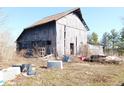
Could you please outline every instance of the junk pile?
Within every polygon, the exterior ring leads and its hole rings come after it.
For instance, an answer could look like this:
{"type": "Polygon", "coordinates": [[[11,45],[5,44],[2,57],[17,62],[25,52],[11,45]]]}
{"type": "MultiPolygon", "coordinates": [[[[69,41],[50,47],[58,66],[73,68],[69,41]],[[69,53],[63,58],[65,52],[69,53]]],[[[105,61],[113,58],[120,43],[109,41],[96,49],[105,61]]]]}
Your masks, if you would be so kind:
{"type": "Polygon", "coordinates": [[[68,55],[64,55],[63,58],[63,62],[70,62],[72,59],[72,57],[68,55]]]}
{"type": "MultiPolygon", "coordinates": [[[[44,60],[44,61],[53,60],[57,58],[52,54],[42,57],[42,60],[44,60]]],[[[58,58],[57,59],[58,59],[58,58]]]]}
{"type": "Polygon", "coordinates": [[[51,55],[52,56],[46,56],[47,58],[46,57],[47,61],[47,68],[54,68],[63,69],[63,62],[70,62],[72,59],[72,57],[68,55],[65,55],[61,58],[57,57],[59,58],[55,58],[51,55]]]}
{"type": "Polygon", "coordinates": [[[91,55],[91,56],[85,59],[85,61],[95,62],[106,63],[114,64],[118,64],[123,61],[122,60],[122,59],[116,56],[112,56],[98,55],[91,55]]]}
{"type": "Polygon", "coordinates": [[[21,69],[22,74],[25,76],[32,76],[36,75],[35,66],[30,64],[22,64],[21,69]]]}
{"type": "Polygon", "coordinates": [[[85,61],[86,59],[86,57],[84,56],[79,56],[80,60],[85,61]]]}
{"type": "Polygon", "coordinates": [[[105,61],[106,56],[104,55],[91,55],[89,59],[91,62],[101,62],[105,61]]]}
{"type": "Polygon", "coordinates": [[[122,59],[116,56],[107,56],[105,59],[106,62],[109,63],[120,64],[118,63],[122,62],[122,59]]]}
{"type": "Polygon", "coordinates": [[[36,72],[34,66],[33,66],[30,64],[24,64],[20,65],[12,65],[12,67],[8,67],[10,68],[0,70],[0,85],[4,85],[5,83],[6,82],[14,79],[19,75],[22,73],[22,74],[26,76],[26,75],[29,76],[36,75],[36,72]]]}

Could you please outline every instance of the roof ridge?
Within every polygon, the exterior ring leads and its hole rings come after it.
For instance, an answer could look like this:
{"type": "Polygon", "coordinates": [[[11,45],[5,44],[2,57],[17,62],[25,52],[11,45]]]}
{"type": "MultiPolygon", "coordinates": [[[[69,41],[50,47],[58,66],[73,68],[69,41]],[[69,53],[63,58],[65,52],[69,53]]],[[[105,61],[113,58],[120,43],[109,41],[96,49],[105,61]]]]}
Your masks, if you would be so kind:
{"type": "Polygon", "coordinates": [[[73,11],[81,8],[75,8],[65,11],[54,14],[51,15],[46,17],[44,17],[40,20],[47,18],[51,16],[53,16],[65,13],[71,12],[73,9],[73,11]]]}
{"type": "Polygon", "coordinates": [[[24,29],[26,29],[31,28],[45,23],[52,21],[57,20],[70,13],[78,9],[81,9],[78,7],[76,8],[75,8],[65,11],[58,13],[45,17],[40,20],[35,22],[35,23],[30,26],[24,29]],[[54,17],[54,18],[50,18],[50,17],[54,17]],[[56,16],[58,18],[55,18],[56,16]],[[47,22],[44,22],[45,21],[47,22]]]}

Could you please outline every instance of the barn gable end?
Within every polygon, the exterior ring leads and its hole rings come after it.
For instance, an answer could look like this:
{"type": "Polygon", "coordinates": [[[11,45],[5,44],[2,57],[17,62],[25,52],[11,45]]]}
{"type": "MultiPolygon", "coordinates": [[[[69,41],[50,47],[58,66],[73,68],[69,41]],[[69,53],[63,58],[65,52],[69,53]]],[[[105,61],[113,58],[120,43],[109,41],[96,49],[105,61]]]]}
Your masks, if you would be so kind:
{"type": "Polygon", "coordinates": [[[56,21],[56,27],[57,33],[56,40],[57,44],[56,48],[57,46],[57,51],[62,51],[58,53],[60,54],[59,55],[69,54],[70,56],[71,52],[71,45],[72,43],[74,48],[73,50],[73,54],[76,55],[80,54],[81,50],[80,52],[80,47],[83,45],[81,44],[86,45],[87,45],[87,29],[82,22],[78,15],[79,14],[77,14],[74,12],[71,13],[60,19],[56,21]]]}

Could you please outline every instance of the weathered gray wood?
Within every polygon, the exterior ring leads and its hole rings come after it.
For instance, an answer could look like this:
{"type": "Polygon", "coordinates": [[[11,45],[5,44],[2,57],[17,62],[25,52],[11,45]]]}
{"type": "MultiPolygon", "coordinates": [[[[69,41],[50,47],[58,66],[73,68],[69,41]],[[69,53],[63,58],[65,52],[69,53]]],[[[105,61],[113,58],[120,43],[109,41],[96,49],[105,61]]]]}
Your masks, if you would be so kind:
{"type": "Polygon", "coordinates": [[[63,56],[65,54],[70,54],[72,50],[74,51],[74,55],[76,55],[80,54],[80,47],[83,45],[87,45],[87,30],[83,23],[82,22],[81,18],[79,18],[79,14],[78,13],[74,13],[72,12],[59,19],[40,25],[39,26],[24,30],[17,42],[17,49],[23,49],[23,46],[28,45],[28,48],[32,48],[32,41],[34,46],[36,42],[38,45],[37,41],[41,41],[40,42],[42,46],[39,45],[37,46],[44,47],[51,53],[55,54],[59,56],[63,56]],[[45,41],[51,41],[51,45],[47,45],[42,42],[45,41]],[[74,48],[75,49],[70,50],[70,44],[72,44],[74,48]]]}
{"type": "Polygon", "coordinates": [[[57,46],[58,55],[62,56],[62,55],[66,54],[70,54],[70,43],[74,43],[74,54],[77,55],[75,54],[80,54],[80,50],[79,50],[81,45],[83,44],[81,43],[86,44],[87,44],[87,31],[85,27],[84,26],[81,21],[75,14],[72,13],[60,19],[56,22],[56,28],[57,32],[56,30],[57,34],[56,38],[57,42],[56,40],[57,45],[56,48],[57,46]],[[66,30],[65,43],[65,49],[64,46],[64,30],[66,30]],[[65,27],[67,28],[64,28],[65,27]]]}
{"type": "Polygon", "coordinates": [[[52,22],[45,24],[41,26],[30,29],[23,32],[21,37],[20,38],[17,43],[18,43],[22,44],[18,46],[25,45],[25,44],[28,45],[30,47],[33,41],[37,42],[38,41],[42,41],[40,42],[45,41],[51,41],[51,45],[47,46],[49,45],[45,46],[45,47],[49,48],[49,50],[51,53],[55,51],[52,50],[55,49],[56,45],[56,33],[55,22],[52,22]]]}

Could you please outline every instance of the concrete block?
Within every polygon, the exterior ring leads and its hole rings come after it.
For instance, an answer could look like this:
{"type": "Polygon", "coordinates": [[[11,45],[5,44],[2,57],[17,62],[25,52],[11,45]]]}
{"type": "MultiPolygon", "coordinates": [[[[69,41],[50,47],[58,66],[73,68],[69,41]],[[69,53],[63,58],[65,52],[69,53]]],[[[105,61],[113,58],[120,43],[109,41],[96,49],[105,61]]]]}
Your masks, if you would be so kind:
{"type": "Polygon", "coordinates": [[[0,86],[4,84],[3,76],[3,72],[1,70],[0,72],[0,86]]]}
{"type": "Polygon", "coordinates": [[[4,69],[2,70],[3,74],[3,80],[5,81],[12,80],[16,78],[16,75],[19,75],[21,73],[20,68],[21,67],[9,67],[8,69],[4,69]]]}
{"type": "Polygon", "coordinates": [[[47,65],[48,68],[58,68],[63,69],[63,62],[61,61],[52,60],[48,60],[47,65]]]}
{"type": "Polygon", "coordinates": [[[22,74],[21,73],[21,68],[19,67],[11,67],[12,72],[16,75],[22,74]]]}
{"type": "Polygon", "coordinates": [[[9,67],[8,69],[4,69],[2,70],[3,72],[3,80],[6,81],[14,79],[16,76],[11,70],[9,67]]]}

